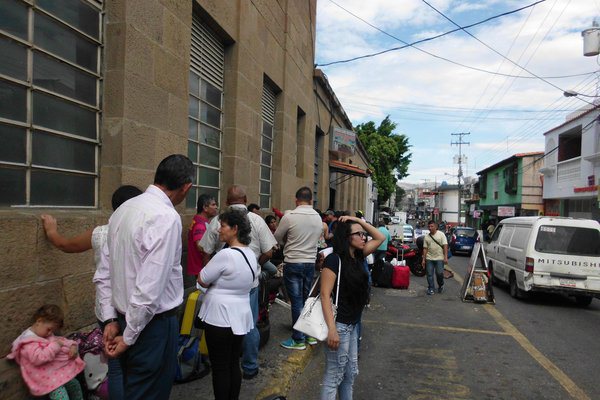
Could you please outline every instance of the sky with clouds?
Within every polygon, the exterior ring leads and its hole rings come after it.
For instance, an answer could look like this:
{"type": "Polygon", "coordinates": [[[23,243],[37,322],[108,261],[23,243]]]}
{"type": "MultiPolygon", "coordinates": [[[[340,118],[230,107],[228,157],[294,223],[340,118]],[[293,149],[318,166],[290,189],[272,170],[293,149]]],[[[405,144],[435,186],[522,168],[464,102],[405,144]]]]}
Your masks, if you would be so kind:
{"type": "Polygon", "coordinates": [[[456,29],[455,25],[427,4],[428,3],[458,25],[465,26],[533,4],[536,0],[409,0],[317,0],[316,64],[323,70],[354,125],[371,120],[378,123],[388,114],[397,125],[396,132],[408,136],[413,157],[406,182],[422,183],[426,180],[456,182],[456,178],[445,174],[456,174],[458,166],[452,161],[459,149],[449,143],[458,139],[450,133],[471,132],[463,140],[471,143],[462,147],[467,160],[464,174],[472,176],[485,167],[519,152],[543,151],[543,133],[565,121],[567,115],[594,99],[582,97],[563,97],[563,90],[573,90],[590,96],[597,93],[600,66],[596,57],[584,57],[581,31],[591,27],[594,17],[600,17],[600,0],[545,0],[534,6],[467,29],[475,39],[462,30],[410,47],[346,63],[326,64],[382,51],[432,37],[456,29]]]}

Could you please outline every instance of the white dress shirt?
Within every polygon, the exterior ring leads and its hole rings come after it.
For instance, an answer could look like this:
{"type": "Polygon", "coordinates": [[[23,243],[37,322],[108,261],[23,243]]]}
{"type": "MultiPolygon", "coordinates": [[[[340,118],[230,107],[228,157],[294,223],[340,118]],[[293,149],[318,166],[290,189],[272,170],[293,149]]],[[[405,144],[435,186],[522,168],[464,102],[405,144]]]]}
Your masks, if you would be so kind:
{"type": "Polygon", "coordinates": [[[158,187],[150,185],[144,193],[125,202],[114,212],[109,221],[108,248],[108,255],[110,267],[110,280],[112,295],[112,304],[117,311],[125,315],[127,326],[123,333],[124,342],[128,345],[134,344],[143,329],[155,315],[177,308],[183,301],[183,279],[181,263],[182,245],[182,228],[181,219],[167,195],[158,187]]]}
{"type": "Polygon", "coordinates": [[[199,315],[200,319],[211,325],[221,327],[230,327],[235,335],[245,335],[254,327],[254,323],[248,296],[251,289],[258,281],[258,267],[252,251],[247,247],[238,247],[244,253],[250,265],[247,264],[243,256],[236,250],[229,248],[219,251],[201,271],[200,276],[203,282],[210,285],[203,300],[199,315]]]}
{"type": "Polygon", "coordinates": [[[108,230],[108,225],[102,225],[93,229],[91,241],[94,252],[94,258],[96,266],[96,271],[93,278],[96,293],[95,300],[95,312],[97,319],[101,322],[117,317],[116,313],[112,305],[110,283],[110,271],[108,261],[108,246],[107,242],[108,230]]]}

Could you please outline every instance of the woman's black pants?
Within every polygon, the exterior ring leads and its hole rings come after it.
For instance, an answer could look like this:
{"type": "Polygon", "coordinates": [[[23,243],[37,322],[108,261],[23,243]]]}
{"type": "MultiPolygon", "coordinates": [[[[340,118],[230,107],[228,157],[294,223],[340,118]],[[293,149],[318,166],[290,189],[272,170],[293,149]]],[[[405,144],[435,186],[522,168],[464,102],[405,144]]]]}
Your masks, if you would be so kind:
{"type": "Polygon", "coordinates": [[[219,327],[208,324],[205,324],[205,333],[212,373],[212,378],[214,395],[216,400],[235,400],[239,398],[241,383],[240,357],[242,352],[242,344],[244,335],[234,335],[230,327],[219,327]]]}

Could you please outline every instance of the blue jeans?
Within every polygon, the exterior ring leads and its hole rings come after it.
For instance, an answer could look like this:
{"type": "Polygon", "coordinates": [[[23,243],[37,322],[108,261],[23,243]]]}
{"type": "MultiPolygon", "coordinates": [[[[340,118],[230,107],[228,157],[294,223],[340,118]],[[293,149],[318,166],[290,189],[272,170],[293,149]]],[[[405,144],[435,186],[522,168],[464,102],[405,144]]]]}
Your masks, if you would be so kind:
{"type": "Polygon", "coordinates": [[[357,326],[336,322],[336,327],[341,341],[337,350],[332,350],[328,346],[324,346],[326,355],[326,367],[321,395],[321,400],[335,400],[339,392],[339,400],[351,400],[353,396],[353,386],[354,380],[358,373],[357,326]]]}
{"type": "MultiPolygon", "coordinates": [[[[314,263],[285,263],[283,274],[283,278],[286,290],[291,302],[292,322],[292,326],[295,324],[303,308],[305,301],[309,294],[313,280],[315,265],[314,263]]],[[[301,342],[305,342],[305,335],[297,330],[293,330],[292,337],[295,341],[301,342]]]]}
{"type": "Polygon", "coordinates": [[[242,368],[244,372],[252,374],[259,369],[258,361],[258,355],[260,339],[260,335],[256,325],[258,318],[258,303],[259,287],[256,287],[250,290],[249,298],[254,324],[253,329],[245,335],[242,347],[242,368]]]}
{"type": "Polygon", "coordinates": [[[444,284],[444,277],[443,273],[444,269],[444,264],[443,260],[426,260],[426,267],[428,286],[428,290],[435,290],[434,279],[434,271],[436,276],[437,280],[438,287],[442,287],[444,284]]]}
{"type": "MultiPolygon", "coordinates": [[[[125,398],[129,400],[160,400],[169,398],[176,372],[179,330],[179,323],[176,315],[160,318],[154,318],[147,324],[138,337],[137,341],[119,358],[123,370],[125,398]]],[[[123,315],[118,316],[120,326],[125,327],[126,323],[123,315]]]]}

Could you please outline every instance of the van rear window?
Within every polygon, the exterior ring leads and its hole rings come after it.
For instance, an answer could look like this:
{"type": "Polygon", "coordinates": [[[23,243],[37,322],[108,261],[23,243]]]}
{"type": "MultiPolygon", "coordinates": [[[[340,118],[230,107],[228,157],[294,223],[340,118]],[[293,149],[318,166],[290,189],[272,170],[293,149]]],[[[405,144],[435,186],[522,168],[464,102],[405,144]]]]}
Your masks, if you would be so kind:
{"type": "Polygon", "coordinates": [[[537,239],[535,245],[535,250],[544,253],[562,254],[584,256],[600,256],[600,232],[596,229],[576,227],[542,225],[539,229],[537,239]]]}

